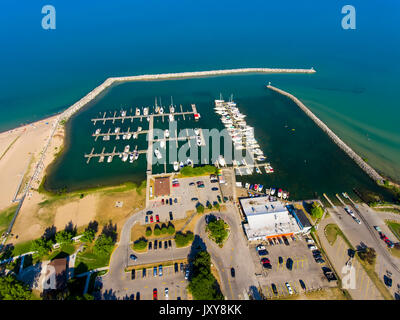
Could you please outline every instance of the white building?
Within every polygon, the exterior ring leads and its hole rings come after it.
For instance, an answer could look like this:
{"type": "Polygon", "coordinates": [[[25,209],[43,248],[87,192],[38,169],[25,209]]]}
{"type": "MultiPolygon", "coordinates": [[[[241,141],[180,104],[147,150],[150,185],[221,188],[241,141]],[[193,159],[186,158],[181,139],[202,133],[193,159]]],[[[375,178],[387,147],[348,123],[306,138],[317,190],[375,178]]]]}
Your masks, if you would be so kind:
{"type": "Polygon", "coordinates": [[[311,225],[302,212],[298,212],[292,207],[289,208],[279,201],[270,202],[267,196],[262,197],[244,198],[240,199],[240,203],[247,220],[244,227],[248,240],[260,240],[284,235],[289,236],[297,233],[308,232],[311,227],[311,225]],[[299,215],[303,215],[300,219],[299,215]]]}

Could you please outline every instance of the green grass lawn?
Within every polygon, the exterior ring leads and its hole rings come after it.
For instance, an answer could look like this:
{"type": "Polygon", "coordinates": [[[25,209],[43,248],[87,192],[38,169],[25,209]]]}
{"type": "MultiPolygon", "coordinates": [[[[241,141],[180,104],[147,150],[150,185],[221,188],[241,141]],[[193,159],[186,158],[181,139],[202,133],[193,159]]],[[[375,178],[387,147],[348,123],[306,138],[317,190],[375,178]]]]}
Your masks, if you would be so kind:
{"type": "Polygon", "coordinates": [[[78,274],[86,272],[93,269],[104,267],[109,265],[110,255],[99,255],[94,253],[92,247],[88,247],[84,252],[80,252],[77,257],[75,264],[75,274],[78,274]]]}
{"type": "Polygon", "coordinates": [[[0,212],[0,235],[4,233],[8,228],[15,212],[18,205],[14,205],[0,212]]]}

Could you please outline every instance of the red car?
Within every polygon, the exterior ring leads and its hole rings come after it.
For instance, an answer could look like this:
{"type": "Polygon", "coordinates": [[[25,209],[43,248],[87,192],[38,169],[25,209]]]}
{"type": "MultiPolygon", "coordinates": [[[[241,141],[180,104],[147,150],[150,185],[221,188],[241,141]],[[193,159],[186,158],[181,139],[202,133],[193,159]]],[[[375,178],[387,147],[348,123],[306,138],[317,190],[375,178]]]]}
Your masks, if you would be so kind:
{"type": "Polygon", "coordinates": [[[150,216],[150,223],[153,223],[153,216],[150,216]]]}
{"type": "Polygon", "coordinates": [[[174,187],[178,187],[181,185],[177,182],[175,183],[173,183],[172,186],[174,187]]]}
{"type": "Polygon", "coordinates": [[[164,206],[164,199],[161,199],[161,202],[164,206]]]}
{"type": "Polygon", "coordinates": [[[270,264],[270,260],[267,258],[262,258],[261,261],[263,264],[270,264]]]}
{"type": "Polygon", "coordinates": [[[158,300],[157,295],[157,289],[155,289],[157,288],[153,289],[153,300],[158,300]]]}
{"type": "Polygon", "coordinates": [[[156,216],[156,221],[159,222],[160,222],[158,213],[156,216]]]}

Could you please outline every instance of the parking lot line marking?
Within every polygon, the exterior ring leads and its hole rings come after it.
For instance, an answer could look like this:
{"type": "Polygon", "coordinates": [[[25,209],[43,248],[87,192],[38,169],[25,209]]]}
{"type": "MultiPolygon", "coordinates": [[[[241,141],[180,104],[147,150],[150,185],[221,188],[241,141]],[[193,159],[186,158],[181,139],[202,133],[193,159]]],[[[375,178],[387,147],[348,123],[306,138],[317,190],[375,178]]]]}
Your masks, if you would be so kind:
{"type": "Polygon", "coordinates": [[[362,272],[361,279],[360,290],[363,291],[363,285],[364,279],[366,275],[366,273],[364,272],[362,272]]]}
{"type": "Polygon", "coordinates": [[[368,293],[370,286],[370,278],[368,275],[368,279],[366,288],[364,298],[365,301],[368,295],[368,293]]]}
{"type": "Polygon", "coordinates": [[[144,285],[144,288],[148,288],[147,284],[145,287],[144,285]]]}

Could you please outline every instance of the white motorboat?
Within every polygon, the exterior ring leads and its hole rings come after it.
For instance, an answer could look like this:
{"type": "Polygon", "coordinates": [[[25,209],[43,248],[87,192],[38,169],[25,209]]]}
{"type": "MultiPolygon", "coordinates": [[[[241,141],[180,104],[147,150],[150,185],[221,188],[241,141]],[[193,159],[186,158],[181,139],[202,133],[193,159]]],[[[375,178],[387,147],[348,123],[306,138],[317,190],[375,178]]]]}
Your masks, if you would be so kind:
{"type": "Polygon", "coordinates": [[[179,169],[179,164],[176,160],[173,164],[173,167],[175,171],[178,171],[179,169]]]}
{"type": "Polygon", "coordinates": [[[125,162],[127,161],[129,155],[127,154],[129,153],[123,153],[122,161],[125,162]]]}
{"type": "Polygon", "coordinates": [[[129,133],[126,135],[126,139],[128,140],[131,139],[132,135],[133,134],[129,133]]]}
{"type": "Polygon", "coordinates": [[[167,128],[164,133],[165,138],[168,138],[169,136],[169,131],[167,128]]]}
{"type": "Polygon", "coordinates": [[[142,127],[138,127],[137,132],[141,132],[142,131],[142,127]]]}
{"type": "Polygon", "coordinates": [[[226,163],[224,158],[221,154],[218,159],[219,164],[223,167],[226,166],[226,163]]]}
{"type": "Polygon", "coordinates": [[[198,146],[201,146],[202,145],[202,141],[200,136],[198,136],[200,135],[196,136],[196,142],[198,146]]]}
{"type": "Polygon", "coordinates": [[[137,108],[136,109],[135,115],[138,116],[140,115],[140,110],[141,109],[137,108]]]}
{"type": "Polygon", "coordinates": [[[261,170],[257,167],[255,167],[256,172],[259,174],[261,174],[261,170]]]}
{"type": "Polygon", "coordinates": [[[191,159],[189,157],[186,161],[186,164],[187,166],[191,166],[193,163],[191,159]]]}
{"type": "Polygon", "coordinates": [[[126,145],[124,149],[125,154],[126,153],[129,152],[130,146],[131,145],[126,145]]]}
{"type": "Polygon", "coordinates": [[[163,107],[160,107],[159,110],[159,114],[163,114],[164,110],[163,107]]]}
{"type": "Polygon", "coordinates": [[[129,155],[129,162],[132,163],[133,163],[134,159],[134,154],[133,153],[129,155]]]}
{"type": "Polygon", "coordinates": [[[161,140],[160,142],[160,146],[161,148],[165,148],[166,144],[164,140],[161,140]]]}
{"type": "Polygon", "coordinates": [[[156,159],[161,159],[162,157],[161,153],[158,148],[154,150],[155,156],[158,158],[156,159]]]}
{"type": "Polygon", "coordinates": [[[133,139],[137,139],[137,132],[134,132],[133,135],[133,139]]]}
{"type": "Polygon", "coordinates": [[[169,121],[172,122],[174,121],[174,116],[171,114],[169,114],[169,121]]]}
{"type": "Polygon", "coordinates": [[[109,163],[112,161],[113,157],[112,156],[108,156],[107,161],[109,163]]]}
{"type": "Polygon", "coordinates": [[[96,129],[95,133],[96,135],[100,133],[101,129],[99,128],[100,129],[96,129]]]}
{"type": "Polygon", "coordinates": [[[146,106],[143,110],[143,115],[146,116],[148,115],[149,108],[147,107],[146,106]]]}
{"type": "Polygon", "coordinates": [[[200,135],[200,129],[199,128],[196,128],[195,127],[194,132],[196,135],[200,135]]]}
{"type": "Polygon", "coordinates": [[[114,130],[114,133],[119,133],[120,129],[120,127],[116,127],[114,130]]]}

